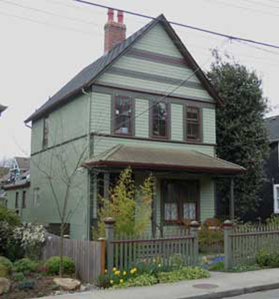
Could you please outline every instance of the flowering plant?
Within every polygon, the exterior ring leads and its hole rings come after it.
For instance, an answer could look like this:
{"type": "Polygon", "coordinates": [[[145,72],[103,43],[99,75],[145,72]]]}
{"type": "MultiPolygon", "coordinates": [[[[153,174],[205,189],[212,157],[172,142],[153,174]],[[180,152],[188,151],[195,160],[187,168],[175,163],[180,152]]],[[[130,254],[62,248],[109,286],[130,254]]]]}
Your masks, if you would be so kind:
{"type": "Polygon", "coordinates": [[[25,254],[31,258],[39,258],[43,244],[44,244],[46,236],[46,232],[43,226],[35,223],[23,223],[22,225],[16,228],[15,229],[13,234],[15,239],[20,241],[20,243],[21,247],[25,250],[25,254]]]}

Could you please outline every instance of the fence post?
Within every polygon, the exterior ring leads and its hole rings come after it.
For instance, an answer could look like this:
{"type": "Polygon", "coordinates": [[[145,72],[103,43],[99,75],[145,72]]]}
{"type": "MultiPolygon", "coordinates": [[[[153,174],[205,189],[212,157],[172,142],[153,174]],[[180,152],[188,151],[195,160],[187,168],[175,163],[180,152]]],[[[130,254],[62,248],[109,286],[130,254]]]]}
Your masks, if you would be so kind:
{"type": "Polygon", "coordinates": [[[193,265],[197,265],[198,263],[199,250],[198,245],[198,233],[199,223],[196,221],[192,221],[190,225],[190,232],[193,237],[193,261],[192,259],[193,265]]]}
{"type": "Polygon", "coordinates": [[[226,220],[223,225],[224,227],[224,245],[225,263],[225,270],[227,271],[231,268],[232,262],[232,254],[231,239],[230,235],[232,234],[233,223],[230,220],[226,220]]]}
{"type": "Polygon", "coordinates": [[[101,269],[101,274],[104,274],[105,272],[105,238],[99,238],[98,241],[100,242],[101,248],[101,255],[100,259],[101,269]]]}
{"type": "Polygon", "coordinates": [[[107,268],[109,273],[111,273],[113,268],[114,252],[113,248],[113,244],[112,242],[114,238],[114,227],[115,221],[113,218],[109,217],[104,220],[105,224],[106,241],[107,251],[107,268]]]}

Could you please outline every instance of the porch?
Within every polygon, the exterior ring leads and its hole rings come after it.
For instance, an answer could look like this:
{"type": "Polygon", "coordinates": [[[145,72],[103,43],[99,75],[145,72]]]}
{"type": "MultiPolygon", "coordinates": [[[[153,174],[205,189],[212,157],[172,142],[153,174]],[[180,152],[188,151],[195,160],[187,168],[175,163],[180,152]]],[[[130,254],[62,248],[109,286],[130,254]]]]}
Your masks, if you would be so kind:
{"type": "Polygon", "coordinates": [[[98,199],[98,195],[107,198],[109,197],[109,188],[114,186],[117,180],[120,171],[129,166],[133,169],[134,178],[136,186],[140,186],[148,175],[152,174],[154,178],[154,194],[152,216],[147,233],[154,236],[172,235],[182,229],[192,221],[195,220],[202,222],[208,218],[213,218],[215,214],[216,203],[215,202],[215,181],[220,177],[228,177],[231,183],[230,217],[234,220],[234,176],[244,172],[244,168],[232,163],[194,151],[186,151],[119,145],[85,163],[90,170],[91,192],[91,214],[92,224],[95,225],[97,221],[97,217],[101,204],[98,199]]]}

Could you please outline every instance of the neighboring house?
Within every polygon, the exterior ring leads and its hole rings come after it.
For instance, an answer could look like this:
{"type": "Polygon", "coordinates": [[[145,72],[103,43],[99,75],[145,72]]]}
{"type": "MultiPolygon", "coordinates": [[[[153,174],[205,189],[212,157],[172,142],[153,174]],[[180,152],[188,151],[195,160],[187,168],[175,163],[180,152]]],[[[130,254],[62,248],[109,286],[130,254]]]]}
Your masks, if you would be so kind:
{"type": "Polygon", "coordinates": [[[22,221],[28,221],[29,217],[29,209],[27,209],[28,205],[29,198],[30,176],[30,159],[25,157],[16,157],[12,159],[11,169],[10,167],[9,172],[2,180],[2,189],[5,193],[5,204],[9,209],[13,210],[20,216],[22,221]]]}
{"type": "MultiPolygon", "coordinates": [[[[167,229],[180,226],[185,220],[204,220],[215,216],[215,177],[227,175],[231,176],[244,172],[244,168],[215,157],[216,138],[215,133],[215,113],[216,105],[222,105],[222,100],[217,94],[204,74],[164,16],[160,15],[125,40],[126,27],[123,23],[123,12],[118,12],[118,20],[114,22],[114,12],[109,9],[107,22],[105,26],[105,54],[93,63],[85,68],[24,122],[32,122],[31,161],[31,190],[30,213],[34,220],[38,220],[46,225],[52,225],[60,223],[53,193],[39,166],[53,167],[58,174],[60,167],[53,163],[53,155],[61,149],[67,159],[69,169],[73,168],[82,150],[86,149],[86,159],[75,178],[75,183],[80,188],[70,191],[70,203],[71,218],[69,222],[71,238],[90,238],[92,225],[97,222],[99,206],[98,194],[108,196],[108,188],[115,180],[120,171],[128,166],[132,167],[136,183],[140,184],[151,171],[155,178],[155,192],[152,220],[150,224],[150,231],[158,233],[159,228],[167,229]]],[[[63,199],[62,185],[57,182],[55,189],[56,198],[63,199]]],[[[64,176],[62,168],[59,173],[64,176]]]]}
{"type": "Polygon", "coordinates": [[[279,214],[279,115],[266,118],[266,126],[268,131],[269,137],[269,145],[270,151],[269,156],[265,164],[265,181],[260,195],[262,199],[259,210],[259,216],[263,219],[269,218],[272,213],[279,214]]]}
{"type": "Polygon", "coordinates": [[[7,108],[7,107],[0,104],[0,117],[2,113],[2,112],[6,110],[7,108]]]}
{"type": "Polygon", "coordinates": [[[5,185],[8,178],[9,172],[9,167],[0,167],[0,205],[2,205],[6,206],[6,193],[3,187],[5,185]]]}

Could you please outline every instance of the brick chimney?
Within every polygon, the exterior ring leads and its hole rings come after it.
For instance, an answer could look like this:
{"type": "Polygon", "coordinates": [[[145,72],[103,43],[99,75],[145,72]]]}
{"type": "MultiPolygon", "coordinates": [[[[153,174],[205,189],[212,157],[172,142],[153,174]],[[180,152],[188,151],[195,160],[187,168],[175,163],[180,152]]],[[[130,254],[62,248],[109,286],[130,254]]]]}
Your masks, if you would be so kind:
{"type": "Polygon", "coordinates": [[[107,12],[108,17],[107,22],[104,27],[105,31],[104,50],[105,54],[106,53],[111,50],[112,47],[126,39],[126,27],[123,23],[123,17],[124,19],[123,12],[118,10],[117,15],[117,21],[118,22],[114,21],[114,10],[112,9],[108,9],[108,14],[107,12]]]}

